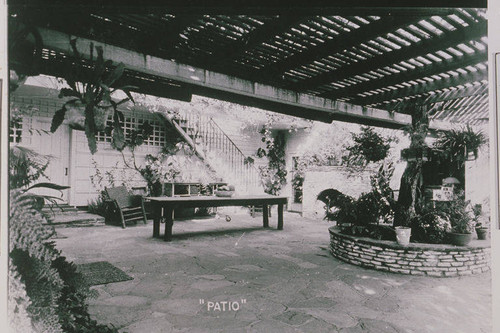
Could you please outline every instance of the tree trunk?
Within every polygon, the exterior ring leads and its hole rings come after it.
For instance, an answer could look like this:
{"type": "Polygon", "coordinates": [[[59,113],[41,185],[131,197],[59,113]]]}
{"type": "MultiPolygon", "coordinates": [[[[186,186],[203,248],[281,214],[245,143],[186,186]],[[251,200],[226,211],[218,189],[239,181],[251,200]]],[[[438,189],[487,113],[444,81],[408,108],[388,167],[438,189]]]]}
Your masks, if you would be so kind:
{"type": "Polygon", "coordinates": [[[411,220],[416,214],[416,208],[421,201],[422,173],[422,161],[414,161],[408,162],[407,166],[402,176],[401,180],[397,207],[394,218],[394,226],[409,226],[411,220]]]}
{"type": "MultiPolygon", "coordinates": [[[[415,161],[408,161],[404,172],[401,179],[398,199],[398,203],[394,218],[394,226],[409,226],[412,218],[416,216],[419,205],[422,199],[423,186],[422,172],[423,160],[417,160],[415,161]]],[[[429,122],[427,113],[428,107],[424,105],[415,105],[413,110],[409,110],[412,115],[412,128],[410,134],[411,143],[409,148],[425,147],[425,138],[427,134],[429,122]]]]}

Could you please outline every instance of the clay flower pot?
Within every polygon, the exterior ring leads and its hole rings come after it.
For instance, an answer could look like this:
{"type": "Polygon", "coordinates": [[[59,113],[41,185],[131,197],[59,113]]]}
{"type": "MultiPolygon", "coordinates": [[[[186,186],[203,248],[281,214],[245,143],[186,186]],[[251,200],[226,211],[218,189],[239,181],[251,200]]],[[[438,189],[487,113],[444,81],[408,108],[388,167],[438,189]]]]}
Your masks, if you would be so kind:
{"type": "Polygon", "coordinates": [[[483,227],[479,227],[475,229],[477,234],[478,240],[486,240],[487,238],[488,232],[488,228],[483,227]]]}
{"type": "Polygon", "coordinates": [[[459,246],[466,246],[471,242],[472,238],[472,234],[470,233],[466,234],[460,233],[449,233],[449,240],[451,244],[459,246]]]}

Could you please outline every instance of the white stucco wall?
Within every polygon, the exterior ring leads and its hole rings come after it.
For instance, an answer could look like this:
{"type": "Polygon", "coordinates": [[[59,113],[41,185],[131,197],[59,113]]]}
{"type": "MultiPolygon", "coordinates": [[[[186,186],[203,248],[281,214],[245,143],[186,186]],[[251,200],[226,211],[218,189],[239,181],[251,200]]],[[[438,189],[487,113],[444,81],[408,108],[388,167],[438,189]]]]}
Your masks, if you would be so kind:
{"type": "Polygon", "coordinates": [[[489,147],[486,146],[479,150],[479,155],[477,159],[473,161],[467,161],[465,167],[465,189],[466,199],[471,201],[471,204],[481,204],[483,209],[483,217],[487,219],[490,215],[490,186],[492,180],[490,170],[489,147]]]}

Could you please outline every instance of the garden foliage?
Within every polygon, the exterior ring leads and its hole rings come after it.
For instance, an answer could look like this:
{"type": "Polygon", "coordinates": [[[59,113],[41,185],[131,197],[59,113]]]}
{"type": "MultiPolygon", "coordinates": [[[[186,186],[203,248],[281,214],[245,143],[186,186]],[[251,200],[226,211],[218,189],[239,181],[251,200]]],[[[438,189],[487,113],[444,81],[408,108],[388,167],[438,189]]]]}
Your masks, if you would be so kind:
{"type": "Polygon", "coordinates": [[[357,199],[344,194],[337,190],[333,189],[328,189],[323,191],[318,195],[317,199],[325,203],[325,219],[332,221],[336,221],[338,225],[343,226],[344,232],[363,235],[372,233],[373,229],[369,225],[377,224],[381,221],[389,221],[393,220],[395,201],[392,197],[392,191],[389,186],[389,182],[394,170],[392,165],[381,165],[376,175],[371,177],[372,191],[364,193],[357,199]]]}
{"type": "Polygon", "coordinates": [[[352,134],[353,144],[346,148],[348,152],[348,155],[343,157],[344,163],[349,166],[365,166],[371,162],[378,162],[383,160],[387,157],[390,147],[391,139],[385,138],[376,133],[371,127],[363,126],[361,129],[361,133],[357,134],[352,134]]]}
{"type": "Polygon", "coordinates": [[[448,215],[444,212],[435,208],[431,203],[422,209],[420,214],[413,218],[411,222],[412,234],[412,241],[423,243],[439,244],[445,242],[447,233],[451,232],[451,224],[448,215]]]}
{"type": "Polygon", "coordinates": [[[262,136],[262,140],[266,145],[265,149],[260,147],[257,151],[257,157],[261,158],[267,156],[268,160],[268,165],[259,167],[261,178],[263,182],[265,192],[272,195],[278,195],[283,187],[286,183],[287,170],[286,170],[285,147],[286,145],[285,136],[282,131],[278,131],[274,137],[269,127],[265,126],[261,131],[262,136]]]}
{"type": "MultiPolygon", "coordinates": [[[[65,259],[50,240],[54,233],[54,228],[44,223],[46,218],[40,212],[40,206],[36,196],[31,195],[24,189],[12,187],[10,193],[9,230],[9,317],[11,329],[22,332],[118,332],[113,328],[99,324],[90,318],[86,302],[86,298],[90,295],[89,287],[85,283],[82,277],[76,270],[76,266],[65,259]]],[[[14,157],[10,160],[13,166],[17,160],[20,164],[11,170],[11,176],[17,177],[22,174],[34,175],[29,180],[36,181],[42,174],[46,164],[34,163],[24,163],[30,159],[22,158],[18,159],[14,157]]],[[[24,187],[31,185],[27,182],[24,187]]]]}

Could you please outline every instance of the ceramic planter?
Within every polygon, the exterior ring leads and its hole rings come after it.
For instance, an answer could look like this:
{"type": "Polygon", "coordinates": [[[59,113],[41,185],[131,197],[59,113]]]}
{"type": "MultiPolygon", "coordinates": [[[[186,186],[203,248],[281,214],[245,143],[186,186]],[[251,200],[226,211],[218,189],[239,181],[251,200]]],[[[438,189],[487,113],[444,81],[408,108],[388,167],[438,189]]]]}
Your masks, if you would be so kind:
{"type": "Polygon", "coordinates": [[[482,228],[480,227],[475,229],[477,234],[478,239],[481,240],[487,240],[488,228],[482,228]]]}
{"type": "Polygon", "coordinates": [[[411,228],[407,227],[395,227],[396,235],[396,239],[399,245],[407,246],[409,243],[410,238],[411,234],[411,228]]]}
{"type": "Polygon", "coordinates": [[[471,241],[472,239],[472,235],[471,233],[467,234],[457,233],[449,233],[449,240],[451,244],[459,246],[464,246],[468,245],[471,241]]]}

